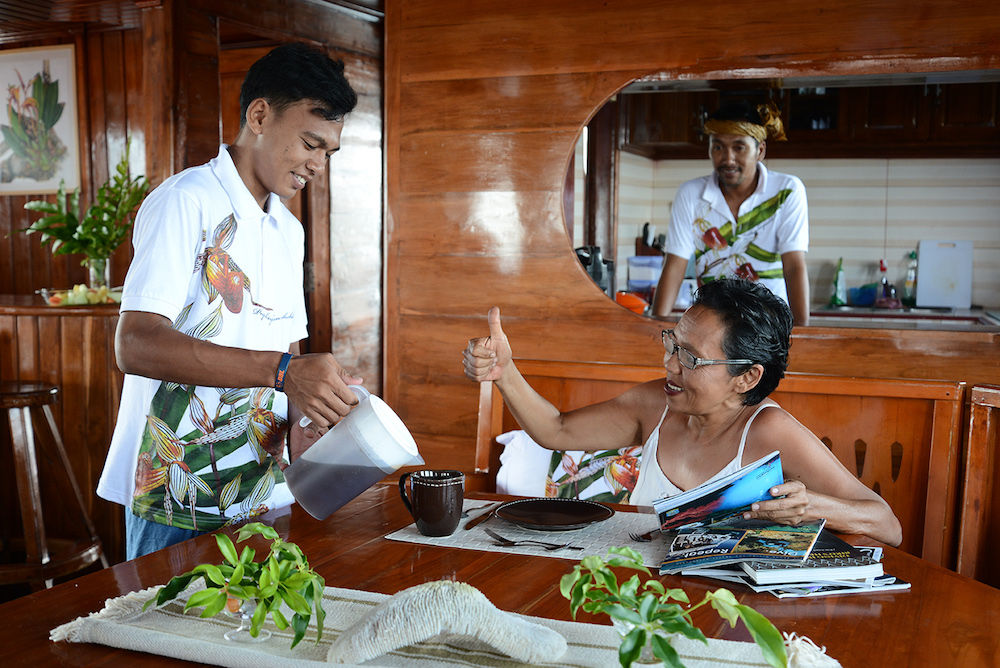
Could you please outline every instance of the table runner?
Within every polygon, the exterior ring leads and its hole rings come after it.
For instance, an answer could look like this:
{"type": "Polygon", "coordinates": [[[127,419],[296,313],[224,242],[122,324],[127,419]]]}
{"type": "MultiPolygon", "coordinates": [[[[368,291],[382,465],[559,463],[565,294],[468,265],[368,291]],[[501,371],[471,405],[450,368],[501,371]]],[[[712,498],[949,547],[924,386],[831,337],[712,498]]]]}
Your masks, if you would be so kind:
{"type": "MultiPolygon", "coordinates": [[[[419,533],[414,523],[387,535],[387,539],[457,548],[577,560],[588,554],[606,555],[608,547],[628,546],[643,556],[643,564],[652,569],[657,569],[666,550],[663,540],[657,539],[644,543],[633,541],[628,532],[641,534],[657,528],[657,518],[650,513],[617,512],[609,519],[589,525],[580,529],[565,531],[545,531],[526,529],[497,517],[491,518],[469,530],[464,529],[465,524],[477,518],[480,514],[472,510],[468,519],[463,519],[459,527],[452,535],[443,537],[427,537],[419,533]],[[584,548],[580,550],[564,549],[549,551],[537,546],[520,546],[512,547],[497,545],[482,529],[488,527],[504,537],[513,540],[532,539],[555,543],[565,543],[584,548]]],[[[466,499],[463,507],[468,510],[483,506],[483,501],[466,499]]]]}
{"type": "MultiPolygon", "coordinates": [[[[295,650],[290,650],[291,632],[278,630],[269,620],[264,625],[273,635],[267,640],[251,645],[228,642],[223,637],[224,632],[237,626],[239,621],[223,614],[203,620],[195,611],[183,612],[183,600],[179,598],[161,607],[142,611],[142,605],[157,592],[153,588],[108,600],[102,610],[53,629],[50,636],[53,641],[89,642],[192,661],[203,664],[243,668],[312,666],[325,663],[330,646],[339,634],[388,597],[383,594],[356,590],[326,587],[323,603],[327,616],[322,639],[317,645],[313,626],[295,650]]],[[[474,666],[509,668],[525,666],[472,639],[440,636],[374,659],[363,666],[434,668],[474,666]]],[[[524,619],[553,629],[567,638],[567,653],[557,661],[532,665],[606,668],[617,665],[618,633],[611,627],[519,615],[524,619]]],[[[767,666],[755,643],[710,639],[707,645],[679,637],[674,644],[688,668],[767,666]]],[[[197,591],[193,586],[186,594],[197,591]]]]}

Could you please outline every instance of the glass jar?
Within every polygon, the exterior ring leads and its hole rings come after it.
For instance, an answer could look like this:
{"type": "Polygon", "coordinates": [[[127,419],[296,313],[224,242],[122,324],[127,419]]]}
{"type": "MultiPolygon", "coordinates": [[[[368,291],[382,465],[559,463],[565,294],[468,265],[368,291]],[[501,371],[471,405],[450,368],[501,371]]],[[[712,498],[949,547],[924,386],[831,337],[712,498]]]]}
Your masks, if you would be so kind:
{"type": "Polygon", "coordinates": [[[86,263],[88,270],[88,287],[96,289],[102,286],[106,286],[110,287],[110,258],[87,258],[86,263]]]}

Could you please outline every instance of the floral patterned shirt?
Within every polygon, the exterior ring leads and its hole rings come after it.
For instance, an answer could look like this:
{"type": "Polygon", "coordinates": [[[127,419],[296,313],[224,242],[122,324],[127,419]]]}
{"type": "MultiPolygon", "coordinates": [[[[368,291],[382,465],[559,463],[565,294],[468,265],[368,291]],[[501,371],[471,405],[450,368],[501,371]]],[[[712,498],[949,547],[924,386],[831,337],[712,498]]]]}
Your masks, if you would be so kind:
{"type": "MultiPolygon", "coordinates": [[[[304,233],[301,225],[272,193],[264,212],[243,183],[224,145],[216,159],[173,176],[151,193],[140,208],[133,236],[135,254],[125,282],[121,309],[155,313],[170,319],[174,328],[188,335],[225,346],[283,352],[307,334],[302,279],[304,233]]],[[[272,388],[231,388],[223,377],[212,387],[189,386],[126,374],[118,419],[98,492],[99,496],[128,506],[141,518],[182,528],[206,531],[292,503],[293,499],[273,456],[281,456],[287,425],[287,399],[272,388]]]]}
{"type": "Polygon", "coordinates": [[[714,173],[684,183],[679,188],[672,206],[666,249],[671,254],[686,258],[694,255],[697,278],[700,284],[728,276],[739,276],[764,283],[772,292],[787,301],[781,257],[785,252],[808,251],[808,213],[805,189],[800,179],[794,176],[768,170],[762,163],[758,163],[759,176],[756,189],[740,207],[738,220],[734,220],[714,173]]]}

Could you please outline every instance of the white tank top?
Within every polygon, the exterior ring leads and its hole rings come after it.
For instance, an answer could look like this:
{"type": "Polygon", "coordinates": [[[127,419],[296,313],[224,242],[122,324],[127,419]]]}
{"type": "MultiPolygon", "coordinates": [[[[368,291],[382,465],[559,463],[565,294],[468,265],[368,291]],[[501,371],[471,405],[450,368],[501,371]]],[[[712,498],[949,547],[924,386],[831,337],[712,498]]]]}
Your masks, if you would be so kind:
{"type": "MultiPolygon", "coordinates": [[[[654,500],[675,495],[682,492],[663,472],[657,461],[658,433],[668,409],[666,407],[660,420],[643,446],[638,481],[630,496],[629,503],[633,505],[652,505],[654,500]]],[[[705,482],[717,479],[735,471],[741,467],[747,434],[753,421],[762,410],[770,406],[778,406],[773,403],[764,403],[755,410],[744,427],[736,456],[733,460],[705,482]]]]}

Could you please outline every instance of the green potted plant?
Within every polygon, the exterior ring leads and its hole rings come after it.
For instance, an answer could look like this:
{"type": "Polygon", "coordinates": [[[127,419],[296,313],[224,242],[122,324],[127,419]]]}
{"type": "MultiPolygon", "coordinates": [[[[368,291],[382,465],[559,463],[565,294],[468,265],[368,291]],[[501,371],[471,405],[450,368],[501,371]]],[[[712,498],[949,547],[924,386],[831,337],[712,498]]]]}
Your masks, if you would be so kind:
{"type": "Polygon", "coordinates": [[[215,537],[225,562],[219,565],[201,564],[188,572],[174,577],[145,605],[144,609],[153,604],[159,606],[175,598],[199,577],[204,580],[206,588],[191,595],[183,608],[203,607],[200,617],[212,617],[226,608],[233,613],[248,610],[244,603],[250,602],[253,611],[250,618],[249,635],[256,639],[261,633],[261,627],[269,613],[276,627],[283,630],[290,626],[294,633],[291,648],[295,647],[303,637],[315,612],[318,643],[321,638],[325,617],[322,601],[325,580],[311,569],[302,551],[295,543],[283,541],[272,527],[256,522],[241,527],[237,534],[237,543],[256,535],[272,540],[268,556],[260,562],[254,561],[255,550],[246,545],[240,554],[227,534],[217,533],[215,537]],[[283,602],[293,614],[289,620],[281,609],[283,602]]]}
{"type": "Polygon", "coordinates": [[[661,663],[671,667],[683,667],[678,654],[671,644],[670,635],[677,634],[707,643],[706,637],[692,622],[691,612],[709,603],[732,627],[741,619],[771,666],[784,667],[788,663],[781,633],[765,617],[748,606],[738,603],[732,592],[723,588],[707,593],[701,602],[692,605],[682,589],[667,589],[659,580],[652,578],[641,583],[637,573],[620,585],[613,568],[627,568],[650,574],[638,553],[627,547],[610,548],[606,559],[596,555],[587,556],[560,580],[560,592],[569,600],[574,620],[579,609],[594,614],[607,614],[622,635],[618,658],[622,666],[628,668],[636,661],[661,663]]]}
{"type": "Polygon", "coordinates": [[[118,246],[125,240],[133,224],[136,209],[149,189],[149,184],[142,174],[132,178],[129,173],[129,141],[112,177],[99,187],[95,200],[81,216],[79,188],[68,195],[61,183],[54,203],[44,200],[31,200],[24,205],[25,209],[46,214],[23,230],[29,234],[39,232],[42,245],[50,245],[54,255],[81,254],[85,256],[81,264],[89,268],[89,287],[96,289],[109,283],[109,259],[118,246]]]}

